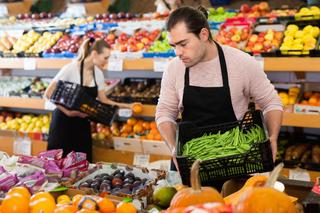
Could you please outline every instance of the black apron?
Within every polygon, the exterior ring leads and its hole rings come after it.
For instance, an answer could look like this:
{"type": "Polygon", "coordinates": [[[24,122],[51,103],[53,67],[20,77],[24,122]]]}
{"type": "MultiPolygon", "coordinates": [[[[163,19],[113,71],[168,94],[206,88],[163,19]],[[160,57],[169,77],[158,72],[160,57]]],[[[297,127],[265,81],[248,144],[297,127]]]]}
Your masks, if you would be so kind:
{"type": "MultiPolygon", "coordinates": [[[[89,120],[85,118],[75,117],[70,117],[64,114],[63,112],[56,108],[52,115],[52,120],[50,125],[48,141],[48,150],[55,149],[62,149],[65,157],[70,151],[82,152],[87,154],[87,159],[90,163],[92,160],[92,144],[91,129],[89,120]]],[[[97,98],[98,94],[98,89],[95,76],[95,72],[93,70],[93,77],[95,85],[94,87],[89,87],[83,86],[83,60],[80,67],[80,84],[88,94],[94,98],[97,98]]]]}
{"type": "MultiPolygon", "coordinates": [[[[223,83],[223,87],[199,87],[190,85],[189,74],[189,68],[186,68],[185,73],[185,78],[183,99],[183,103],[182,122],[188,121],[194,123],[198,126],[205,126],[237,121],[233,108],[232,104],[230,91],[228,77],[228,73],[225,59],[223,51],[220,45],[215,42],[217,47],[222,77],[223,83]]],[[[216,181],[211,185],[220,190],[224,181],[216,181]]]]}

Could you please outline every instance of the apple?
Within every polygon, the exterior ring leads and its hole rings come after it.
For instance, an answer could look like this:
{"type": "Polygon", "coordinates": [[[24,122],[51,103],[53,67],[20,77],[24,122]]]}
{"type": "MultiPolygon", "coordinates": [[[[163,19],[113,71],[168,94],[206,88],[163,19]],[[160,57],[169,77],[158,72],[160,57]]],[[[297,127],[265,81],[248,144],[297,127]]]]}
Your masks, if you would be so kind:
{"type": "Polygon", "coordinates": [[[24,20],[25,19],[29,19],[30,18],[30,14],[26,13],[23,15],[24,20]]]}
{"type": "Polygon", "coordinates": [[[231,40],[235,42],[239,42],[241,39],[241,38],[237,33],[235,36],[234,34],[231,38],[231,40]]]}
{"type": "Polygon", "coordinates": [[[254,12],[258,12],[259,10],[259,5],[254,5],[251,7],[251,11],[254,12]]]}
{"type": "Polygon", "coordinates": [[[39,19],[40,17],[38,13],[35,13],[31,15],[31,18],[34,19],[39,19]]]}
{"type": "Polygon", "coordinates": [[[258,40],[258,36],[255,34],[251,35],[251,36],[249,40],[250,42],[254,43],[258,40]]]}
{"type": "Polygon", "coordinates": [[[117,14],[113,13],[111,14],[109,14],[109,19],[113,19],[111,20],[117,19],[117,14]]]}
{"type": "Polygon", "coordinates": [[[238,46],[236,42],[232,41],[227,44],[230,46],[236,48],[238,48],[238,46]]]}
{"type": "Polygon", "coordinates": [[[258,6],[260,11],[269,11],[269,6],[267,2],[260,2],[258,6]]]}
{"type": "Polygon", "coordinates": [[[17,16],[18,19],[23,19],[24,18],[24,14],[19,13],[17,16]]]}
{"type": "Polygon", "coordinates": [[[247,4],[242,4],[240,8],[240,11],[243,13],[249,13],[250,11],[250,6],[247,4]]]}
{"type": "Polygon", "coordinates": [[[124,12],[119,12],[117,15],[118,19],[122,19],[126,17],[124,12]]]}
{"type": "Polygon", "coordinates": [[[107,19],[109,16],[109,14],[105,13],[103,13],[102,16],[103,19],[107,19]]]}
{"type": "Polygon", "coordinates": [[[102,15],[101,14],[97,14],[96,13],[95,18],[99,20],[100,19],[102,19],[102,15]]]}
{"type": "Polygon", "coordinates": [[[253,48],[252,50],[255,51],[259,51],[263,49],[263,45],[260,43],[256,43],[253,48]]]}
{"type": "Polygon", "coordinates": [[[239,28],[233,27],[231,28],[230,28],[229,32],[231,32],[233,34],[237,34],[239,30],[237,29],[239,28]]]}
{"type": "Polygon", "coordinates": [[[132,13],[129,12],[125,14],[125,18],[130,19],[132,19],[134,17],[132,13]]]}
{"type": "Polygon", "coordinates": [[[53,16],[53,14],[52,13],[48,13],[47,16],[47,18],[52,18],[53,16]]]}
{"type": "Polygon", "coordinates": [[[152,15],[153,18],[155,19],[160,18],[161,14],[158,12],[154,12],[152,15]]]}
{"type": "Polygon", "coordinates": [[[39,15],[41,19],[43,19],[47,18],[47,13],[45,12],[41,12],[39,15]]]}
{"type": "Polygon", "coordinates": [[[148,44],[149,43],[149,39],[145,37],[146,38],[142,38],[141,41],[143,44],[148,44]]]}
{"type": "Polygon", "coordinates": [[[120,51],[122,52],[126,52],[127,50],[127,45],[124,45],[124,44],[120,46],[120,51]]]}

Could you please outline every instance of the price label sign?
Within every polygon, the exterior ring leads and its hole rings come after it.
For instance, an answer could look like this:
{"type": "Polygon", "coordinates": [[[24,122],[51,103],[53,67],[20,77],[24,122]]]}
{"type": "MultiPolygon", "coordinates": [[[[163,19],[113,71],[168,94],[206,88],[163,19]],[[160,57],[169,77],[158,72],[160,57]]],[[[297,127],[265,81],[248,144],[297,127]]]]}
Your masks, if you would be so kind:
{"type": "Polygon", "coordinates": [[[150,163],[149,162],[150,155],[138,154],[134,154],[133,165],[140,166],[145,166],[150,163]]]}
{"type": "Polygon", "coordinates": [[[81,17],[86,15],[86,9],[84,4],[68,4],[67,13],[69,15],[75,17],[81,17]]]}
{"type": "Polygon", "coordinates": [[[153,67],[155,72],[164,72],[167,68],[169,61],[168,59],[155,58],[153,61],[153,67]]]}
{"type": "Polygon", "coordinates": [[[119,109],[118,113],[119,117],[123,117],[127,118],[132,117],[133,113],[131,109],[119,109]]]}
{"type": "Polygon", "coordinates": [[[0,4],[0,17],[4,17],[8,15],[8,10],[6,4],[0,4]]]}
{"type": "Polygon", "coordinates": [[[108,71],[119,71],[119,72],[123,71],[123,59],[111,58],[108,61],[108,71]]]}
{"type": "Polygon", "coordinates": [[[311,180],[310,175],[307,170],[299,169],[290,169],[289,172],[289,179],[298,180],[305,181],[309,181],[311,180]]]}
{"type": "Polygon", "coordinates": [[[34,58],[25,58],[24,61],[24,70],[36,70],[36,59],[34,58]]]}

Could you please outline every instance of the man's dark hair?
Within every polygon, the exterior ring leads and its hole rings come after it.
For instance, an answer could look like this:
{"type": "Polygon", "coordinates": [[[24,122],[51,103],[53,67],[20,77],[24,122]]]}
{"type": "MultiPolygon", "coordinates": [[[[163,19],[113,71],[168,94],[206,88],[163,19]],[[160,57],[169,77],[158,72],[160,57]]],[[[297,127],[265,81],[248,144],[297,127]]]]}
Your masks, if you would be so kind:
{"type": "Polygon", "coordinates": [[[196,9],[191,7],[185,6],[187,7],[182,7],[177,9],[171,13],[166,24],[166,27],[168,31],[169,31],[179,23],[183,22],[184,24],[185,22],[188,32],[195,34],[199,39],[199,35],[202,29],[205,28],[209,31],[209,41],[213,41],[212,35],[210,29],[207,19],[208,17],[208,13],[206,9],[204,7],[200,6],[196,9]]]}

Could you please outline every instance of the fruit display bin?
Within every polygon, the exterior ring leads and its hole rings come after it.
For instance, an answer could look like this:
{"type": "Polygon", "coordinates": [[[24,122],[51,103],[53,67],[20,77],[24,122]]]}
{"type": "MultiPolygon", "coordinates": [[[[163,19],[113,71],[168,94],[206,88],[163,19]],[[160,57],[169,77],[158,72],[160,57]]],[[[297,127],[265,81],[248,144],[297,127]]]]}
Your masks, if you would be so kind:
{"type": "MultiPolygon", "coordinates": [[[[319,46],[320,44],[320,38],[319,33],[316,39],[317,41],[314,49],[309,50],[297,49],[282,50],[281,46],[284,44],[286,37],[285,39],[286,35],[284,38],[279,50],[277,52],[277,56],[281,56],[285,57],[292,56],[306,56],[315,57],[320,56],[319,46]]],[[[287,22],[286,29],[287,31],[287,27],[290,25],[296,25],[299,29],[299,31],[302,31],[304,27],[310,25],[314,27],[320,27],[320,20],[314,20],[310,21],[299,21],[287,22]]]]}
{"type": "Polygon", "coordinates": [[[294,15],[295,20],[316,20],[320,19],[320,4],[313,4],[311,5],[303,5],[299,7],[298,12],[294,15]],[[314,8],[316,7],[317,9],[314,8]]]}
{"type": "Polygon", "coordinates": [[[172,49],[171,51],[165,52],[144,52],[143,54],[143,58],[171,58],[176,56],[174,51],[172,49]]]}
{"type": "Polygon", "coordinates": [[[136,102],[140,102],[144,104],[157,104],[160,91],[160,85],[161,79],[153,78],[125,78],[123,84],[117,86],[108,94],[108,98],[118,102],[131,103],[136,102]]]}
{"type": "Polygon", "coordinates": [[[102,168],[97,170],[84,178],[73,185],[74,187],[84,191],[88,194],[98,194],[105,193],[105,194],[122,198],[130,197],[130,198],[138,200],[142,205],[142,210],[149,204],[155,187],[159,180],[165,179],[167,175],[165,171],[156,169],[148,170],[147,168],[135,166],[131,166],[124,164],[107,163],[103,163],[102,168]],[[96,182],[100,183],[98,184],[91,185],[96,182]],[[121,177],[126,179],[122,181],[121,177]],[[98,179],[98,181],[94,180],[98,179]]]}
{"type": "Polygon", "coordinates": [[[146,140],[142,140],[142,145],[143,153],[146,154],[151,154],[160,155],[171,156],[171,152],[167,144],[163,141],[146,140]]]}
{"type": "Polygon", "coordinates": [[[71,83],[72,82],[59,81],[55,90],[50,98],[50,101],[56,104],[58,104],[72,110],[79,110],[84,113],[88,114],[90,120],[105,124],[111,124],[115,117],[116,116],[118,107],[110,105],[104,104],[88,95],[84,90],[79,84],[71,83]]]}
{"type": "Polygon", "coordinates": [[[311,95],[316,93],[320,94],[320,90],[319,86],[315,83],[304,83],[303,90],[300,96],[299,97],[299,102],[294,105],[294,113],[303,114],[311,114],[320,115],[320,97],[319,97],[316,95],[311,95]],[[305,98],[303,94],[308,93],[310,94],[309,100],[308,101],[306,96],[305,98]]]}
{"type": "MultiPolygon", "coordinates": [[[[266,140],[255,143],[247,153],[202,161],[200,164],[200,169],[199,173],[202,185],[209,185],[215,180],[232,178],[259,172],[264,172],[271,171],[274,167],[272,156],[271,145],[269,140],[266,136],[266,140]]],[[[219,132],[223,133],[233,128],[238,127],[245,131],[256,125],[257,125],[264,129],[264,132],[267,137],[267,133],[263,118],[262,112],[259,110],[250,110],[245,114],[244,118],[240,121],[216,125],[210,126],[199,127],[190,122],[180,123],[178,132],[177,151],[177,160],[183,184],[190,185],[190,169],[193,163],[196,159],[194,158],[182,156],[182,149],[185,144],[192,139],[203,136],[205,134],[215,133],[219,132]]]]}
{"type": "Polygon", "coordinates": [[[285,25],[278,22],[279,23],[274,23],[270,24],[268,23],[264,23],[256,24],[251,35],[250,36],[248,42],[246,46],[245,51],[250,53],[252,55],[260,55],[268,57],[273,57],[277,56],[276,54],[276,50],[278,50],[283,39],[283,33],[285,29],[285,25]]]}
{"type": "Polygon", "coordinates": [[[319,143],[320,139],[319,135],[312,134],[308,133],[304,133],[303,135],[285,135],[289,140],[285,146],[284,151],[280,158],[277,162],[283,162],[287,168],[297,168],[297,167],[310,170],[316,171],[320,171],[319,162],[320,157],[320,153],[316,153],[315,149],[319,149],[319,143]]]}

